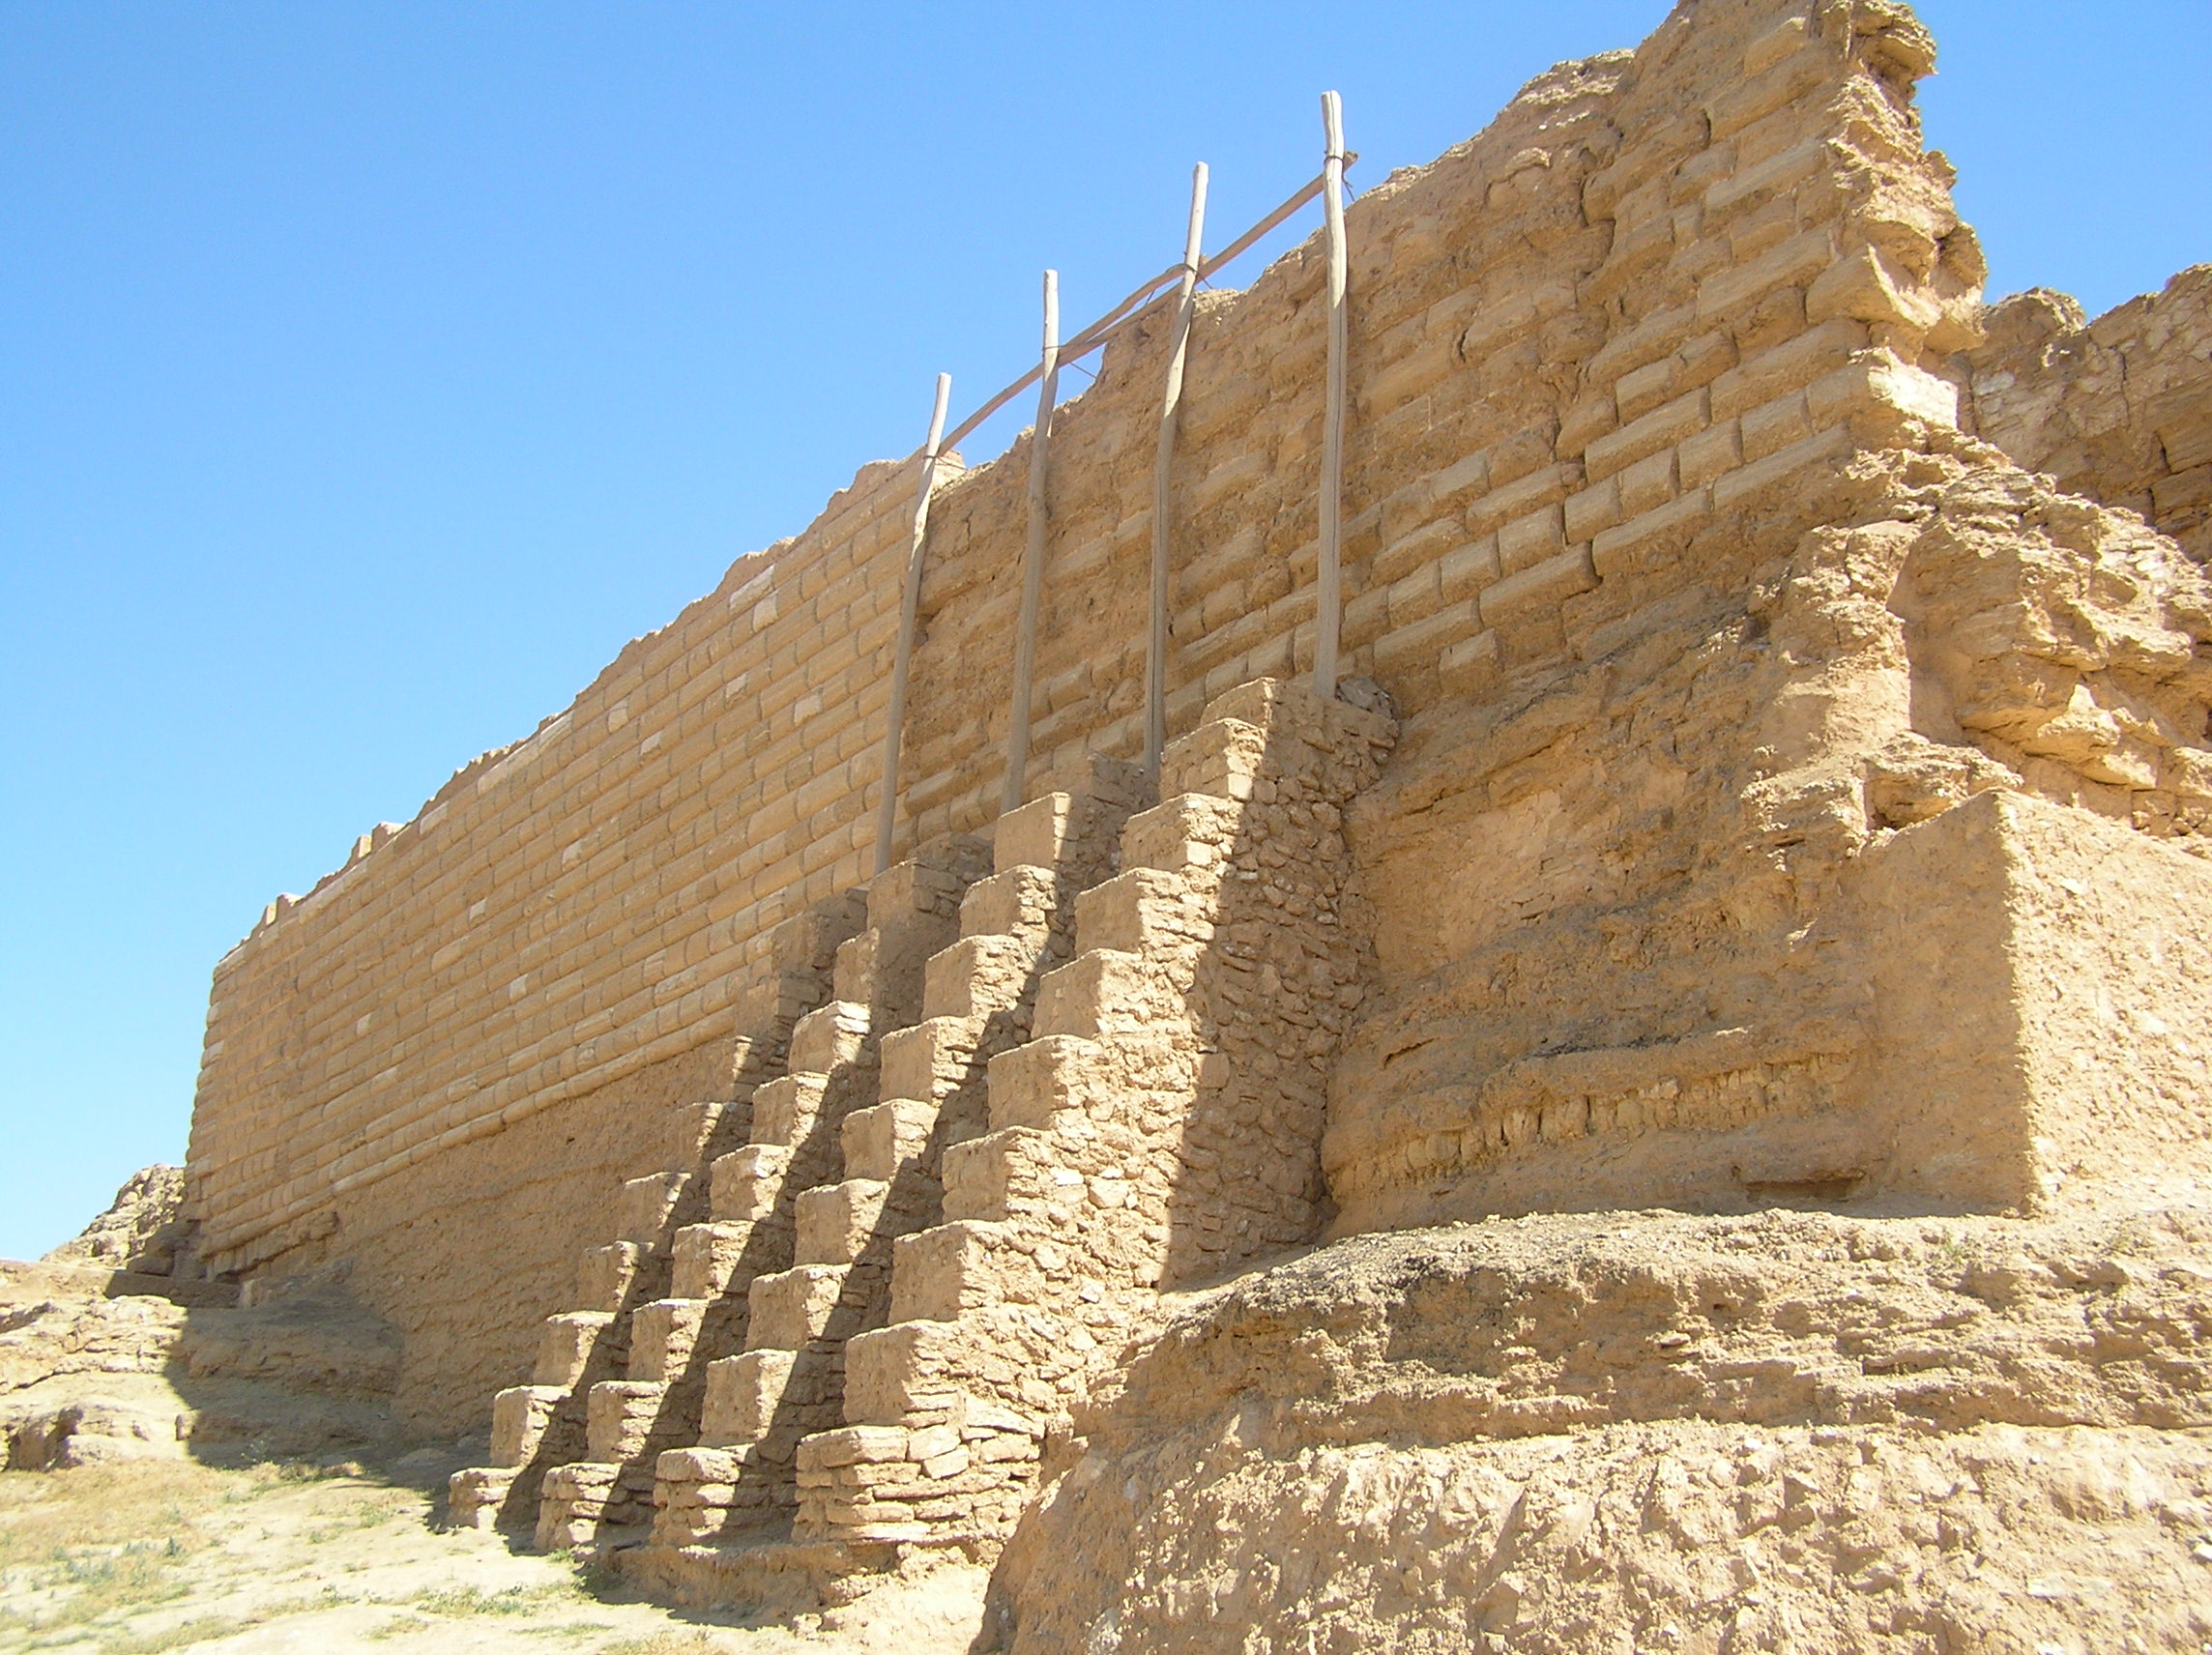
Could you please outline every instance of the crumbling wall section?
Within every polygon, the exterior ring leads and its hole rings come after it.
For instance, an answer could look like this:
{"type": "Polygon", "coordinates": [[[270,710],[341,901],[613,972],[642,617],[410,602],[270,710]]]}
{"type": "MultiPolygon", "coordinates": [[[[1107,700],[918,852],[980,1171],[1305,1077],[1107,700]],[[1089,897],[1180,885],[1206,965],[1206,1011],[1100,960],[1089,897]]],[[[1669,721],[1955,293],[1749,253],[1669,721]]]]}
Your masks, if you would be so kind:
{"type": "MultiPolygon", "coordinates": [[[[1557,439],[1565,538],[1590,537],[1583,572],[1521,626],[1499,627],[1498,675],[1486,691],[1416,711],[1390,770],[1353,812],[1380,968],[1363,1023],[1339,1062],[1325,1160],[1343,1233],[1514,1211],[1671,1205],[1726,1209],[1794,1199],[2030,1205],[2042,1196],[2023,1144],[1988,1151],[1974,1177],[1950,1177],[1895,1118],[1910,1064],[1888,1041],[1878,1000],[1917,992],[1883,975],[1878,948],[1850,917],[1862,859],[1899,831],[1994,787],[2026,792],[2201,849],[2206,804],[2205,584],[2174,545],[2123,515],[2055,492],[1958,431],[1958,386],[1976,341],[1979,250],[1949,206],[1947,167],[1922,151],[1910,82],[1933,62],[1926,35],[1898,10],[1836,7],[1741,33],[1704,7],[1683,9],[1638,53],[1613,119],[1632,137],[1584,195],[1615,228],[1607,260],[1577,292],[1592,334],[1557,439]]],[[[2001,960],[1982,991],[2012,993],[2001,960]]]]}
{"type": "Polygon", "coordinates": [[[1989,310],[1987,341],[1969,357],[1972,428],[2027,469],[2051,475],[2068,492],[2134,511],[2183,545],[2199,564],[2212,560],[2212,265],[2197,265],[2171,277],[2162,292],[2137,297],[2090,322],[2071,297],[2040,288],[2006,300],[1989,310]]]}

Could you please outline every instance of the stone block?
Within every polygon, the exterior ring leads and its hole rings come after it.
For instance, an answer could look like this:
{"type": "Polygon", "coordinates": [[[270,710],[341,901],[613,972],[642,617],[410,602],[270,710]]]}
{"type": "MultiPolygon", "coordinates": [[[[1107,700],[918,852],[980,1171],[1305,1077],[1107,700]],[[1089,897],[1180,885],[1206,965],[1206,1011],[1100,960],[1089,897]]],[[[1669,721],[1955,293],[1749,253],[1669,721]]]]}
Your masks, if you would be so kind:
{"type": "Polygon", "coordinates": [[[991,1122],[995,1128],[1020,1125],[1051,1130],[1062,1115],[1080,1117],[1085,1113],[1091,1089],[1107,1078],[1106,1053],[1097,1041],[1069,1034],[1039,1037],[991,1059],[988,1074],[991,1122]]]}
{"type": "Polygon", "coordinates": [[[1070,1185],[1079,1199],[1085,1182],[1081,1175],[1059,1167],[1051,1135],[1025,1127],[1004,1128],[947,1149],[943,1160],[944,1213],[946,1220],[1010,1221],[1034,1210],[1070,1185]]]}
{"type": "Polygon", "coordinates": [[[1682,539],[1710,514],[1711,503],[1708,491],[1701,485],[1599,536],[1590,552],[1592,566],[1602,580],[1641,572],[1655,555],[1672,556],[1678,550],[1682,539]]]}
{"type": "Polygon", "coordinates": [[[1460,602],[1476,595],[1483,587],[1496,582],[1500,572],[1495,536],[1486,537],[1458,546],[1445,554],[1439,564],[1440,592],[1445,602],[1460,602]]]}
{"type": "Polygon", "coordinates": [[[1000,816],[993,828],[993,867],[999,874],[1021,866],[1057,867],[1066,856],[1070,840],[1080,831],[1082,815],[1076,799],[1066,792],[1048,793],[1000,816]]]}
{"type": "Polygon", "coordinates": [[[1033,1301],[1041,1295],[1044,1279],[1033,1256],[1015,1247],[1007,1226],[976,1221],[946,1223],[901,1238],[895,1244],[890,1315],[893,1321],[956,1321],[963,1312],[1009,1298],[1033,1301]]]}
{"type": "Polygon", "coordinates": [[[1132,816],[1123,830],[1123,867],[1148,867],[1171,871],[1210,866],[1220,862],[1221,848],[1233,841],[1238,810],[1235,801],[1203,794],[1181,794],[1164,798],[1160,804],[1132,816]]]}
{"type": "Polygon", "coordinates": [[[1162,758],[1161,782],[1163,795],[1190,793],[1236,798],[1249,798],[1253,780],[1266,763],[1267,737],[1265,728],[1237,719],[1212,717],[1190,733],[1172,740],[1162,758]]]}
{"type": "Polygon", "coordinates": [[[1425,522],[1398,536],[1377,554],[1371,568],[1375,579],[1390,585],[1424,567],[1433,567],[1448,551],[1465,540],[1464,526],[1457,512],[1450,516],[1425,522]]]}
{"type": "Polygon", "coordinates": [[[1035,938],[1002,935],[966,936],[931,956],[925,970],[922,1010],[925,1019],[980,1020],[1007,1010],[1020,1003],[1032,986],[1032,978],[1050,934],[1035,938]]]}
{"type": "Polygon", "coordinates": [[[1564,504],[1563,531],[1566,542],[1571,544],[1587,543],[1599,533],[1619,521],[1622,510],[1617,477],[1609,477],[1598,483],[1569,498],[1564,504]]]}
{"type": "Polygon", "coordinates": [[[1718,216],[1764,197],[1787,191],[1819,170],[1829,155],[1826,137],[1815,133],[1753,164],[1742,166],[1728,176],[1715,181],[1707,188],[1703,200],[1705,213],[1718,216]]]}
{"type": "Polygon", "coordinates": [[[619,1192],[617,1213],[620,1239],[656,1252],[665,1250],[672,1240],[672,1220],[678,1205],[689,1183],[690,1174],[680,1171],[671,1171],[626,1180],[619,1192]]]}
{"type": "Polygon", "coordinates": [[[1599,482],[1647,455],[1671,448],[1705,427],[1711,420],[1707,391],[1701,388],[1659,407],[1609,436],[1591,443],[1584,458],[1591,482],[1599,482]]]}
{"type": "Polygon", "coordinates": [[[494,1395],[491,1431],[491,1461],[495,1467],[514,1468],[528,1466],[536,1455],[560,1408],[569,1400],[571,1391],[558,1385],[531,1385],[506,1388],[494,1395]]]}
{"type": "MultiPolygon", "coordinates": [[[[764,1084],[754,1091],[754,1146],[771,1146],[788,1149],[799,1146],[810,1132],[824,1103],[827,1082],[822,1073],[794,1073],[764,1084]]],[[[742,1216],[734,1210],[726,1216],[742,1216]]]]}
{"type": "Polygon", "coordinates": [[[1746,411],[1737,421],[1745,461],[1754,463],[1813,434],[1816,426],[1804,391],[1794,389],[1772,401],[1746,411]]]}
{"type": "Polygon", "coordinates": [[[1745,463],[1739,425],[1735,420],[1730,419],[1685,440],[1676,450],[1679,484],[1685,491],[1699,488],[1720,475],[1745,463]]]}
{"type": "Polygon", "coordinates": [[[1842,318],[1826,321],[1749,358],[1711,382],[1711,409],[1715,421],[1732,419],[1754,408],[1804,388],[1825,373],[1848,363],[1868,342],[1865,325],[1842,318]]]}
{"type": "Polygon", "coordinates": [[[1171,1025],[1185,1014],[1182,1001],[1161,964],[1148,955],[1102,948],[1088,950],[1043,976],[1038,989],[1033,1026],[1035,1037],[1062,1034],[1090,1038],[1121,1031],[1142,1031],[1171,1025]]]}
{"type": "Polygon", "coordinates": [[[1679,491],[1674,450],[1668,450],[1648,456],[1623,469],[1617,478],[1621,509],[1624,518],[1633,519],[1665,504],[1679,491]]]}
{"type": "Polygon", "coordinates": [[[880,972],[879,963],[887,941],[879,927],[868,927],[839,944],[834,957],[830,1002],[865,1007],[874,1004],[880,972]]]}
{"type": "Polygon", "coordinates": [[[1417,624],[1435,613],[1442,604],[1439,568],[1429,563],[1381,592],[1386,602],[1386,630],[1397,631],[1417,624]]]}
{"type": "Polygon", "coordinates": [[[848,1115],[840,1131],[846,1171],[855,1177],[888,1181],[898,1177],[923,1157],[939,1117],[935,1103],[913,1098],[893,1098],[882,1104],[848,1115]]]}
{"type": "Polygon", "coordinates": [[[1509,576],[1556,555],[1564,546],[1563,508],[1560,503],[1554,502],[1499,528],[1497,543],[1500,568],[1509,576]]]}
{"type": "Polygon", "coordinates": [[[1375,655],[1376,670],[1388,681],[1438,665],[1443,651],[1450,645],[1482,629],[1478,601],[1471,598],[1441,609],[1417,624],[1397,629],[1379,642],[1375,655]]]}
{"type": "Polygon", "coordinates": [[[883,1181],[850,1177],[842,1182],[800,1192],[796,1205],[795,1263],[848,1264],[858,1260],[877,1234],[889,1185],[883,1181]]]}
{"type": "Polygon", "coordinates": [[[775,1423],[799,1355],[793,1349],[753,1350],[710,1364],[702,1412],[701,1442],[713,1446],[752,1443],[769,1436],[775,1423]]]}
{"type": "Polygon", "coordinates": [[[775,1217],[792,1150],[783,1144],[754,1144],[717,1158],[712,1169],[712,1210],[716,1224],[757,1223],[775,1217]]]}
{"type": "Polygon", "coordinates": [[[1916,421],[1953,430],[1959,422],[1958,386],[1883,351],[1862,353],[1849,363],[1815,381],[1807,390],[1808,408],[1813,423],[1822,426],[1850,421],[1854,439],[1867,446],[1901,439],[1908,421],[1916,421]]]}
{"type": "Polygon", "coordinates": [[[1017,866],[975,883],[964,894],[961,911],[961,933],[963,938],[1012,936],[1031,938],[1049,927],[1052,915],[1061,903],[1061,878],[1050,868],[1017,866]]]}
{"type": "Polygon", "coordinates": [[[1150,867],[1135,867],[1086,891],[1076,898],[1077,934],[1084,946],[1134,953],[1151,953],[1182,947],[1211,936],[1212,927],[1201,906],[1192,901],[1180,877],[1150,867]]]}
{"type": "Polygon", "coordinates": [[[1675,394],[1675,384],[1683,369],[1678,356],[1669,354],[1622,375],[1613,390],[1621,423],[1629,423],[1669,400],[1675,394]]]}
{"type": "Polygon", "coordinates": [[[749,1290],[750,1316],[746,1337],[748,1350],[799,1350],[829,1333],[845,1288],[849,1265],[810,1263],[756,1277],[749,1290]]]}
{"type": "Polygon", "coordinates": [[[795,1024],[791,1038],[789,1062],[793,1070],[824,1075],[860,1059],[871,1027],[868,1004],[840,1000],[807,1013],[795,1024]]]}
{"type": "Polygon", "coordinates": [[[846,1345],[845,1399],[848,1419],[857,1423],[898,1424],[923,1414],[945,1415],[963,1400],[957,1372],[965,1347],[957,1323],[940,1321],[893,1321],[889,1325],[855,1335],[846,1345]]]}
{"type": "Polygon", "coordinates": [[[1485,627],[1510,624],[1515,618],[1535,610],[1554,609],[1568,597],[1595,588],[1598,579],[1587,547],[1573,547],[1552,559],[1504,579],[1485,591],[1480,597],[1480,619],[1485,627]]]}
{"type": "Polygon", "coordinates": [[[939,1098],[967,1081],[977,1062],[976,1046],[982,1031],[979,1020],[954,1016],[934,1016],[913,1026],[887,1033],[880,1043],[880,1089],[885,1095],[928,1100],[939,1098]]]}
{"type": "Polygon", "coordinates": [[[1539,467],[1477,498],[1468,508],[1463,521],[1470,537],[1491,535],[1547,506],[1562,501],[1584,483],[1584,467],[1567,461],[1539,467]]]}
{"type": "Polygon", "coordinates": [[[581,1259],[578,1275],[577,1305],[582,1309],[613,1313],[621,1309],[647,1251],[635,1242],[618,1242],[586,1250],[581,1259]]]}
{"type": "Polygon", "coordinates": [[[651,1301],[634,1312],[627,1377],[636,1380],[666,1383],[679,1379],[703,1330],[709,1306],[704,1298],[671,1298],[651,1301]]]}
{"type": "Polygon", "coordinates": [[[603,1362],[615,1334],[616,1316],[608,1311],[559,1313],[542,1322],[533,1381],[535,1385],[568,1389],[582,1379],[596,1360],[603,1362]]]}
{"type": "Polygon", "coordinates": [[[743,1265],[756,1231],[749,1222],[713,1222],[681,1228],[675,1239],[671,1295],[677,1298],[713,1299],[728,1291],[743,1265]]]}
{"type": "Polygon", "coordinates": [[[1502,661],[1499,636],[1494,630],[1484,630],[1448,646],[1438,658],[1438,669],[1441,684],[1447,695],[1471,696],[1481,693],[1495,685],[1502,677],[1502,661]]]}
{"type": "Polygon", "coordinates": [[[1792,483],[1799,474],[1815,468],[1831,467],[1851,450],[1849,431],[1840,427],[1819,432],[1802,441],[1779,450],[1761,461],[1720,476],[1710,486],[1713,508],[1724,511],[1792,483]]]}
{"type": "Polygon", "coordinates": [[[661,1383],[628,1380],[602,1380],[591,1386],[588,1398],[587,1437],[589,1458],[593,1463],[613,1464],[635,1460],[646,1451],[660,1413],[667,1387],[661,1383]]]}
{"type": "Polygon", "coordinates": [[[743,1461],[720,1448],[701,1446],[667,1450],[658,1455],[655,1467],[655,1483],[725,1485],[734,1483],[742,1471],[743,1461]]]}
{"type": "Polygon", "coordinates": [[[2212,1143],[2190,1103],[2212,1021],[2212,870],[2200,860],[2093,813],[1992,790],[1896,834],[1865,866],[1862,910],[1878,963],[1877,1037],[1882,1075],[1873,1095],[1899,1100],[1895,1159],[1879,1166],[1880,1111],[1867,1120],[1867,1163],[1886,1188],[1991,1209],[2050,1210],[2127,1201],[2145,1210],[2197,1188],[2212,1167],[2212,1143]],[[2154,1016],[2110,1017],[2101,1007],[2157,1005],[2154,1016]]]}
{"type": "Polygon", "coordinates": [[[491,1529],[501,1521],[515,1485],[518,1473],[513,1467],[474,1467],[455,1472],[449,1481],[448,1509],[450,1520],[459,1528],[491,1529]]]}
{"type": "Polygon", "coordinates": [[[907,1460],[908,1432],[897,1426],[856,1425],[811,1436],[801,1443],[798,1457],[801,1471],[834,1469],[859,1465],[893,1465],[907,1460]]]}
{"type": "Polygon", "coordinates": [[[1906,274],[1895,270],[1877,249],[1868,246],[1829,262],[1806,291],[1806,319],[1814,325],[1836,317],[1866,323],[1903,327],[1924,333],[1942,320],[1942,305],[1936,295],[1906,274]]]}

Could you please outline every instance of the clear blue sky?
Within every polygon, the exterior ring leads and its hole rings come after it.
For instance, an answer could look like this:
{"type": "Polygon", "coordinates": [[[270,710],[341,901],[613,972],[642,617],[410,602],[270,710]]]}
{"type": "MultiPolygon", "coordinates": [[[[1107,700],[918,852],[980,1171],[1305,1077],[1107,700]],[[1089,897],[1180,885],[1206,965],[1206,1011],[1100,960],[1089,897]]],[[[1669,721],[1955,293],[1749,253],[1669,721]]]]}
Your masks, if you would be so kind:
{"type": "MultiPolygon", "coordinates": [[[[406,820],[457,765],[555,711],[630,637],[664,623],[738,556],[801,527],[862,460],[912,449],[940,366],[955,373],[956,414],[1027,364],[1040,267],[1058,265],[1072,324],[1174,258],[1191,160],[1213,164],[1213,224],[1241,228],[1315,167],[1318,91],[1340,87],[1366,181],[1465,138],[1550,62],[1639,41],[1664,14],[1658,0],[1434,5],[706,5],[5,1],[0,40],[0,1256],[32,1256],[72,1234],[136,1166],[183,1156],[209,970],[278,890],[306,891],[376,820],[406,820]]],[[[2201,0],[1928,0],[1944,63],[1924,93],[1933,141],[1951,152],[2000,291],[2055,284],[2101,309],[2212,253],[2211,8],[2201,0]]]]}

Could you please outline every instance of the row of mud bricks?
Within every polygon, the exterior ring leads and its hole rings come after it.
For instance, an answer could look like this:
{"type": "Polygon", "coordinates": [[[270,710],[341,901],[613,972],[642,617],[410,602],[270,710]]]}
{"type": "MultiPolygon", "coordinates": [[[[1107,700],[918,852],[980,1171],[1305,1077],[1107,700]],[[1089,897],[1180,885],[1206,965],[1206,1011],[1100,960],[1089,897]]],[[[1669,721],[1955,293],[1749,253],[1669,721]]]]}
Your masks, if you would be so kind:
{"type": "Polygon", "coordinates": [[[1100,759],[1080,792],[1050,794],[999,819],[991,841],[940,840],[850,896],[787,922],[775,940],[773,979],[747,1047],[751,1142],[727,1150],[717,1140],[744,1107],[702,1105],[686,1118],[688,1168],[626,1185],[623,1238],[584,1257],[581,1310],[548,1319],[534,1383],[499,1393],[492,1466],[455,1474],[450,1508],[463,1524],[534,1522],[542,1548],[649,1535],[655,1546],[799,1540],[989,1542],[1006,1532],[1033,1484],[1043,1442],[1093,1369],[1149,1321],[1161,1289],[1202,1283],[1317,1232],[1323,1196],[1318,1161],[1329,1059],[1358,1004],[1362,947],[1339,910],[1348,863],[1342,812],[1385,759],[1396,730],[1386,715],[1266,679],[1227,692],[1163,756],[1159,804],[1129,767],[1100,759]]]}

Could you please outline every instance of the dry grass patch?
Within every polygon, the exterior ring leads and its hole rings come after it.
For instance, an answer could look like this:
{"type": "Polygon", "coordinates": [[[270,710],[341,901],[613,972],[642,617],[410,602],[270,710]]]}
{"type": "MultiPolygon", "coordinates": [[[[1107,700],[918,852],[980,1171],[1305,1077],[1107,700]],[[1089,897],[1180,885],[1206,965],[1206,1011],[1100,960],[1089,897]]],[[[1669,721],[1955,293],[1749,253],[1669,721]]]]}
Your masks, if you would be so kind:
{"type": "MultiPolygon", "coordinates": [[[[172,1628],[133,1636],[121,1624],[138,1613],[189,1597],[196,1583],[186,1565],[214,1543],[208,1528],[226,1512],[268,1494],[321,1480],[333,1473],[320,1468],[275,1463],[227,1471],[186,1461],[137,1461],[51,1472],[0,1473],[0,1638],[6,1647],[35,1649],[78,1642],[97,1634],[104,1655],[147,1655],[224,1637],[264,1617],[199,1616],[172,1628]]],[[[383,1521],[393,1510],[386,1500],[369,1500],[358,1509],[361,1526],[383,1521]]]]}
{"type": "Polygon", "coordinates": [[[261,1617],[200,1616],[181,1623],[171,1628],[143,1635],[110,1632],[103,1635],[100,1644],[102,1655],[164,1655],[168,1652],[234,1636],[261,1623],[261,1617]]]}
{"type": "Polygon", "coordinates": [[[522,1555],[485,1536],[432,1527],[433,1503],[419,1490],[384,1483],[356,1466],[316,1467],[271,1464],[227,1470],[183,1462],[138,1462],[82,1469],[0,1475],[0,1655],[168,1655],[232,1640],[343,1655],[470,1650],[491,1655],[950,1655],[968,1641],[942,1637],[933,1623],[847,1638],[804,1615],[792,1624],[752,1625],[754,1615],[715,1614],[710,1628],[645,1602],[606,1564],[584,1554],[522,1555]]]}
{"type": "Polygon", "coordinates": [[[422,1612],[448,1618],[461,1618],[489,1615],[507,1616],[538,1614],[553,1605],[581,1601],[584,1594],[572,1583],[564,1582],[545,1586],[528,1587],[519,1585],[493,1592],[474,1587],[423,1591],[405,1601],[407,1606],[422,1612]]]}
{"type": "Polygon", "coordinates": [[[157,1538],[188,1540],[185,1532],[192,1517],[220,1503],[239,1476],[184,1461],[146,1461],[83,1467],[64,1472],[0,1472],[0,1570],[52,1557],[59,1549],[119,1546],[157,1538]]]}
{"type": "Polygon", "coordinates": [[[66,1473],[10,1473],[0,1477],[0,1633],[38,1640],[183,1598],[191,1587],[179,1569],[203,1544],[192,1520],[220,1501],[225,1476],[188,1463],[160,1462],[86,1467],[66,1473]]]}

